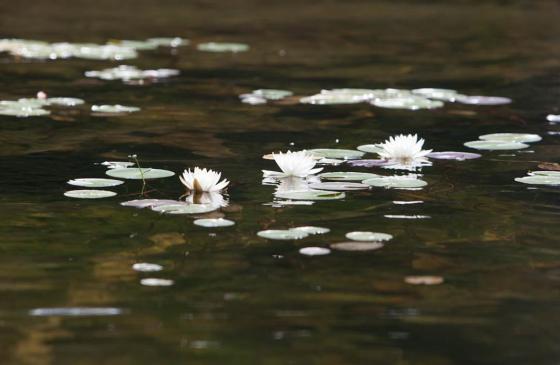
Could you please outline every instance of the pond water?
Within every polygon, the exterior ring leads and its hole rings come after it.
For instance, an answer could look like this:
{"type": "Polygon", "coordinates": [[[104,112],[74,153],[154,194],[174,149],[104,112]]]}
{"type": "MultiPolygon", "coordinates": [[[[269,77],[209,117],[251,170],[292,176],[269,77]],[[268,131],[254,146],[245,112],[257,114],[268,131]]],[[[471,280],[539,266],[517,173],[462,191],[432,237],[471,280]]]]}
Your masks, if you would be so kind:
{"type": "MultiPolygon", "coordinates": [[[[0,53],[0,101],[34,97],[39,90],[51,96],[85,99],[86,106],[58,110],[50,115],[22,118],[0,115],[0,159],[2,187],[0,215],[0,347],[4,364],[440,364],[555,364],[559,361],[560,271],[560,187],[516,183],[541,162],[558,162],[560,127],[546,120],[547,114],[560,114],[559,5],[554,1],[329,1],[112,1],[0,2],[0,37],[55,41],[104,43],[108,40],[179,36],[192,41],[186,46],[138,52],[139,57],[121,62],[80,59],[41,61],[0,53]],[[262,184],[262,169],[274,170],[274,162],[261,157],[275,151],[327,148],[354,149],[402,133],[418,133],[434,151],[477,152],[483,157],[461,161],[435,159],[420,171],[428,185],[420,190],[371,189],[346,192],[346,198],[307,205],[272,206],[274,187],[262,184]],[[107,188],[118,195],[96,200],[66,198],[68,179],[107,178],[102,161],[125,161],[135,153],[143,166],[179,172],[197,165],[218,170],[230,180],[229,205],[218,212],[198,215],[168,215],[119,205],[124,201],[141,198],[141,179],[107,188]],[[512,104],[485,106],[451,103],[434,110],[381,109],[369,104],[319,105],[275,102],[259,105],[242,104],[238,95],[264,88],[291,90],[298,98],[334,88],[424,88],[450,88],[467,95],[511,97],[512,104]],[[143,69],[179,69],[181,74],[152,82],[125,83],[84,77],[84,72],[115,67],[122,63],[143,69]],[[544,138],[522,150],[494,151],[468,149],[463,144],[487,133],[536,133],[544,138]],[[268,240],[256,232],[302,226],[324,226],[331,231],[295,240],[268,240]],[[368,231],[391,234],[393,238],[366,251],[367,244],[341,245],[357,251],[325,250],[332,244],[350,242],[346,233],[368,231]],[[196,45],[211,42],[249,44],[248,52],[222,53],[198,51],[196,45]],[[92,105],[136,106],[141,110],[123,114],[94,115],[87,110],[92,105]],[[193,224],[194,219],[223,217],[236,223],[219,228],[193,224]]],[[[144,198],[177,199],[185,190],[176,176],[147,182],[144,198]]],[[[392,175],[391,169],[343,166],[324,169],[392,175]]]]}

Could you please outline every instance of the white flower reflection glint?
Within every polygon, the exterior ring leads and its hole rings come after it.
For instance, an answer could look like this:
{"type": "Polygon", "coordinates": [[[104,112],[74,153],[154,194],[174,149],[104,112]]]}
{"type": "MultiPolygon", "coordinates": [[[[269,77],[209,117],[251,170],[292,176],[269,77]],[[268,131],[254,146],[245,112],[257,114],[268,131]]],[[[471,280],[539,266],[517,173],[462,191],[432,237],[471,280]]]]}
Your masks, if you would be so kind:
{"type": "Polygon", "coordinates": [[[403,134],[393,137],[391,137],[383,143],[376,145],[381,149],[378,153],[381,158],[393,163],[383,167],[393,169],[415,170],[420,167],[425,166],[430,166],[431,162],[426,157],[433,150],[423,150],[424,139],[418,139],[418,135],[404,135],[403,134]]]}
{"type": "Polygon", "coordinates": [[[219,208],[225,207],[229,205],[229,201],[224,195],[219,192],[205,192],[201,193],[196,193],[190,194],[185,197],[185,202],[193,204],[203,204],[213,206],[219,208]]]}
{"type": "Polygon", "coordinates": [[[275,177],[279,178],[286,177],[295,177],[304,178],[310,175],[313,175],[323,170],[322,168],[314,168],[317,162],[313,155],[307,151],[303,150],[304,151],[294,151],[296,152],[289,151],[285,153],[280,152],[272,154],[273,158],[281,170],[282,172],[263,170],[264,177],[275,177]]]}
{"type": "Polygon", "coordinates": [[[191,192],[201,193],[204,192],[218,192],[223,190],[229,185],[229,181],[226,179],[221,180],[221,173],[210,169],[195,167],[193,171],[189,169],[184,171],[183,174],[179,178],[185,187],[191,192]]]}

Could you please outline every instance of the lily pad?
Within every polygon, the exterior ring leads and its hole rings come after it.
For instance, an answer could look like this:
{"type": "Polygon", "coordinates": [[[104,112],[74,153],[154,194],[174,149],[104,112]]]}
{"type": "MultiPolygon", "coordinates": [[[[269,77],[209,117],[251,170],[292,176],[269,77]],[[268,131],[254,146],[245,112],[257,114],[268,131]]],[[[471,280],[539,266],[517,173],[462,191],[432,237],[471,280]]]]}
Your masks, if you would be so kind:
{"type": "Polygon", "coordinates": [[[147,39],[147,42],[154,44],[158,46],[167,47],[171,47],[173,48],[181,46],[187,45],[191,42],[189,40],[178,37],[154,37],[156,38],[151,38],[147,39]]]}
{"type": "Polygon", "coordinates": [[[380,177],[380,175],[375,174],[371,173],[353,172],[329,172],[325,173],[322,173],[318,175],[321,179],[339,181],[362,181],[371,178],[380,177]]]}
{"type": "Polygon", "coordinates": [[[384,151],[383,148],[382,148],[375,144],[368,144],[364,145],[361,145],[357,147],[357,150],[368,153],[374,153],[378,154],[380,152],[384,151]]]}
{"type": "Polygon", "coordinates": [[[374,96],[360,92],[348,91],[351,89],[337,89],[335,90],[325,90],[321,91],[321,93],[301,98],[299,102],[303,104],[322,105],[350,104],[362,103],[369,100],[374,96]]]}
{"type": "Polygon", "coordinates": [[[174,284],[174,280],[155,278],[144,278],[140,280],[141,285],[148,286],[170,286],[174,284]]]}
{"type": "Polygon", "coordinates": [[[530,175],[547,176],[552,177],[556,177],[560,178],[560,171],[541,170],[536,170],[538,171],[533,171],[528,174],[530,175]]]}
{"type": "Polygon", "coordinates": [[[218,227],[226,227],[235,225],[235,222],[227,219],[221,218],[213,218],[209,219],[198,219],[193,222],[194,224],[199,226],[211,228],[218,227]]]}
{"type": "Polygon", "coordinates": [[[293,96],[293,92],[287,90],[267,89],[260,89],[252,91],[252,94],[263,98],[269,100],[280,100],[289,96],[293,96]]]}
{"type": "Polygon", "coordinates": [[[465,95],[458,94],[456,90],[449,89],[433,88],[421,88],[412,90],[412,93],[415,94],[420,95],[426,98],[452,102],[457,100],[457,98],[461,97],[465,97],[465,95]]]}
{"type": "Polygon", "coordinates": [[[72,190],[64,193],[65,196],[73,198],[84,199],[97,199],[111,197],[118,195],[114,192],[105,190],[72,190]]]}
{"type": "Polygon", "coordinates": [[[419,109],[432,109],[439,108],[444,106],[443,102],[437,100],[433,100],[426,98],[418,96],[408,96],[404,97],[400,97],[383,99],[384,98],[371,100],[372,105],[383,108],[396,109],[421,110],[419,109]]]}
{"type": "Polygon", "coordinates": [[[481,156],[480,154],[464,152],[445,151],[443,152],[432,152],[426,155],[426,157],[434,159],[453,160],[460,161],[480,158],[481,156]]]}
{"type": "Polygon", "coordinates": [[[384,241],[392,240],[393,236],[392,235],[385,233],[374,232],[366,231],[354,231],[346,234],[346,238],[355,241],[377,241],[375,242],[384,241]]]}
{"type": "Polygon", "coordinates": [[[92,105],[91,110],[96,113],[121,114],[119,113],[130,113],[140,111],[140,108],[132,106],[125,106],[117,104],[115,105],[92,105]]]}
{"type": "Polygon", "coordinates": [[[377,242],[341,242],[339,243],[332,244],[329,246],[333,249],[343,251],[358,251],[356,252],[365,251],[371,251],[379,249],[385,246],[383,243],[377,242]]]}
{"type": "Polygon", "coordinates": [[[318,183],[313,183],[308,186],[313,189],[332,191],[342,191],[361,190],[365,190],[369,189],[369,186],[361,183],[349,182],[322,182],[318,183]]]}
{"type": "Polygon", "coordinates": [[[464,143],[465,146],[471,148],[481,150],[513,150],[524,149],[529,147],[529,145],[519,142],[509,142],[491,141],[487,141],[480,140],[476,141],[471,141],[464,143]]]}
{"type": "Polygon", "coordinates": [[[355,160],[347,161],[347,165],[348,164],[355,167],[385,167],[395,165],[395,162],[390,161],[383,159],[364,159],[362,160],[355,160]]]}
{"type": "Polygon", "coordinates": [[[511,103],[512,99],[506,97],[488,96],[461,96],[455,100],[461,103],[472,105],[502,105],[511,103]]]}
{"type": "Polygon", "coordinates": [[[176,204],[181,203],[175,200],[163,199],[136,199],[138,200],[134,200],[123,202],[119,205],[138,208],[155,207],[155,206],[168,205],[176,204]]]}
{"type": "Polygon", "coordinates": [[[152,210],[158,212],[168,214],[178,215],[183,214],[201,214],[211,212],[216,210],[220,207],[210,204],[196,204],[182,203],[176,202],[178,203],[163,205],[156,205],[151,207],[152,210]]]}
{"type": "Polygon", "coordinates": [[[19,117],[44,116],[48,115],[52,112],[39,108],[30,108],[24,107],[26,108],[12,107],[4,107],[0,106],[0,115],[12,116],[19,117]]]}
{"type": "Polygon", "coordinates": [[[244,94],[240,95],[241,102],[246,104],[253,105],[260,105],[265,104],[267,103],[267,99],[263,97],[257,95],[251,94],[244,94]]]}
{"type": "Polygon", "coordinates": [[[530,176],[521,177],[519,178],[515,178],[515,181],[526,184],[545,185],[560,185],[560,177],[558,176],[536,175],[532,175],[530,176]]]}
{"type": "Polygon", "coordinates": [[[512,133],[495,133],[493,134],[488,134],[479,136],[480,140],[492,141],[507,142],[519,142],[524,143],[537,142],[542,140],[542,137],[536,134],[512,133]]]}
{"type": "Polygon", "coordinates": [[[299,250],[299,253],[303,255],[310,256],[317,256],[326,255],[330,254],[331,250],[327,248],[319,247],[304,247],[299,250]]]}
{"type": "Polygon", "coordinates": [[[152,179],[165,178],[170,177],[175,175],[175,173],[168,170],[148,168],[118,168],[114,169],[106,170],[106,175],[117,178],[138,180],[145,179],[152,179]]]}
{"type": "Polygon", "coordinates": [[[133,270],[141,272],[155,272],[163,270],[163,266],[157,264],[147,263],[136,263],[132,265],[133,270]]]}
{"type": "Polygon", "coordinates": [[[314,155],[314,156],[322,158],[335,159],[341,159],[346,160],[357,159],[361,158],[365,153],[360,151],[355,150],[341,149],[313,149],[308,151],[314,155]]]}
{"type": "Polygon", "coordinates": [[[231,43],[211,42],[206,43],[202,43],[197,45],[197,49],[200,51],[213,52],[229,52],[234,53],[245,52],[249,50],[250,46],[246,44],[240,43],[231,43]]]}
{"type": "Polygon", "coordinates": [[[391,188],[406,189],[417,188],[421,188],[427,185],[427,182],[419,179],[407,177],[399,176],[384,176],[386,177],[381,177],[364,180],[362,183],[367,185],[379,187],[391,188]]]}
{"type": "Polygon", "coordinates": [[[263,230],[265,231],[260,231],[256,234],[260,237],[273,240],[295,240],[302,239],[308,236],[308,233],[302,231],[290,230],[263,230]]]}
{"type": "Polygon", "coordinates": [[[135,165],[136,164],[132,162],[122,161],[105,161],[100,164],[104,166],[105,166],[109,169],[124,168],[130,167],[135,165]]]}
{"type": "Polygon", "coordinates": [[[67,183],[71,185],[85,187],[99,188],[117,186],[123,184],[124,182],[120,180],[109,179],[97,178],[82,178],[78,179],[69,180],[67,183]]]}
{"type": "Polygon", "coordinates": [[[62,106],[71,107],[84,104],[85,101],[81,99],[77,98],[67,97],[56,97],[52,98],[48,98],[47,101],[49,105],[57,105],[62,106]]]}
{"type": "Polygon", "coordinates": [[[345,192],[335,192],[316,190],[306,190],[304,191],[293,191],[279,192],[275,193],[275,197],[283,199],[300,200],[307,200],[311,201],[318,200],[337,200],[345,198],[345,192]]]}
{"type": "Polygon", "coordinates": [[[325,234],[331,231],[330,230],[329,228],[313,226],[301,226],[299,227],[291,228],[290,231],[302,232],[307,234],[310,235],[325,234]]]}

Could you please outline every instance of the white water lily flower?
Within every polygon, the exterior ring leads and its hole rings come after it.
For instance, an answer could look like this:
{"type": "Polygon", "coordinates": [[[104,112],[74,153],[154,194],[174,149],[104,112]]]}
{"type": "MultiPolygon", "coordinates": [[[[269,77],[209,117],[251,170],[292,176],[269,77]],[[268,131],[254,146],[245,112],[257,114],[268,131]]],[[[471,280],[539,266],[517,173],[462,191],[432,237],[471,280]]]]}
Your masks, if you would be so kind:
{"type": "Polygon", "coordinates": [[[224,189],[228,186],[229,182],[227,179],[223,179],[220,183],[221,173],[215,171],[210,169],[195,167],[193,172],[189,169],[184,171],[181,177],[179,177],[181,182],[185,185],[188,190],[195,192],[217,192],[224,189]]]}
{"type": "Polygon", "coordinates": [[[418,162],[426,161],[426,155],[433,151],[431,150],[422,150],[424,139],[418,139],[418,135],[404,135],[402,134],[395,137],[391,137],[383,143],[376,145],[382,149],[377,153],[384,159],[404,165],[409,165],[418,162]]]}
{"type": "Polygon", "coordinates": [[[302,151],[297,151],[293,152],[289,151],[285,153],[280,152],[276,154],[274,152],[272,155],[275,161],[282,171],[282,172],[263,170],[264,176],[285,177],[293,176],[303,178],[317,173],[323,170],[322,168],[314,168],[317,162],[311,153],[304,150],[302,151]]]}

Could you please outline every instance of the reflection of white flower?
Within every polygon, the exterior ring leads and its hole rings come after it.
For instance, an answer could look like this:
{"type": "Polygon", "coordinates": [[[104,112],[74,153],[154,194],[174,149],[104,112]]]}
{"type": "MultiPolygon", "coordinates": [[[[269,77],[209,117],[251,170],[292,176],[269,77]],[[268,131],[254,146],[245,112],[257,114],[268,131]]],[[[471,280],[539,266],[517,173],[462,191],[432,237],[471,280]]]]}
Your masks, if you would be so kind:
{"type": "Polygon", "coordinates": [[[224,207],[228,206],[229,202],[221,193],[217,192],[206,192],[199,194],[191,194],[186,197],[185,200],[187,203],[198,204],[206,204],[217,207],[224,207]]]}
{"type": "Polygon", "coordinates": [[[222,190],[228,186],[229,182],[226,178],[220,182],[221,173],[208,169],[202,169],[195,167],[193,172],[189,169],[184,171],[181,177],[179,177],[181,182],[186,186],[188,190],[196,192],[217,192],[222,190]]]}
{"type": "Polygon", "coordinates": [[[391,137],[383,143],[378,145],[382,150],[377,153],[383,158],[401,164],[411,164],[416,161],[425,160],[426,155],[433,151],[431,150],[422,150],[424,139],[418,139],[418,135],[402,135],[402,134],[395,137],[391,137]]]}
{"type": "Polygon", "coordinates": [[[312,154],[304,150],[304,151],[291,152],[271,154],[282,172],[278,172],[263,170],[264,176],[287,177],[292,176],[301,178],[318,173],[323,170],[320,168],[314,169],[316,162],[312,154]]]}
{"type": "Polygon", "coordinates": [[[320,182],[320,179],[314,176],[310,179],[306,179],[292,176],[286,177],[278,179],[278,184],[276,192],[287,192],[300,191],[304,191],[313,190],[309,186],[310,183],[316,182],[320,182]]]}

